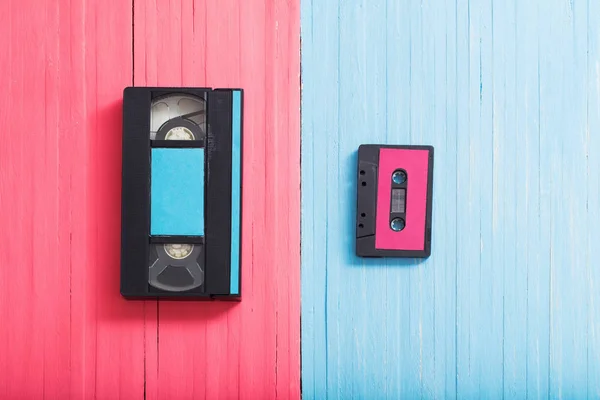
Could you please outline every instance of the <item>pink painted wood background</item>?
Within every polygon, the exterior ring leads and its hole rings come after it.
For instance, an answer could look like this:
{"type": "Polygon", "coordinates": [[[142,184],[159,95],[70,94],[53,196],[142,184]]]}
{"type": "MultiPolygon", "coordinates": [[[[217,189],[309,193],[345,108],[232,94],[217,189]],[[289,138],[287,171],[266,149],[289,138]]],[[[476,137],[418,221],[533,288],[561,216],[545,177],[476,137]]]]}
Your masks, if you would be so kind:
{"type": "Polygon", "coordinates": [[[0,122],[2,143],[0,155],[0,399],[298,399],[300,390],[299,221],[300,217],[299,124],[299,0],[137,0],[133,2],[118,0],[5,0],[0,2],[0,88],[0,122]],[[245,88],[243,235],[242,304],[214,303],[126,302],[119,295],[121,97],[124,86],[133,85],[235,86],[245,88]]]}

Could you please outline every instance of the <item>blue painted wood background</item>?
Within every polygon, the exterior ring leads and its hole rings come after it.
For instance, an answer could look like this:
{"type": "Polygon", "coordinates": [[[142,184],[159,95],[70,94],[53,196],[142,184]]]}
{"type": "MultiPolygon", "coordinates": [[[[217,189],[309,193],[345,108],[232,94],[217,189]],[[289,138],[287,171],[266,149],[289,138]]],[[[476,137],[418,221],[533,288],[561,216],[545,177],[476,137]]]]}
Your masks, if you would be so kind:
{"type": "Polygon", "coordinates": [[[302,5],[302,382],[303,399],[522,398],[600,398],[600,0],[303,0],[302,5]],[[425,262],[414,260],[361,260],[354,255],[354,237],[356,150],[361,143],[434,144],[435,156],[432,256],[425,262]]]}

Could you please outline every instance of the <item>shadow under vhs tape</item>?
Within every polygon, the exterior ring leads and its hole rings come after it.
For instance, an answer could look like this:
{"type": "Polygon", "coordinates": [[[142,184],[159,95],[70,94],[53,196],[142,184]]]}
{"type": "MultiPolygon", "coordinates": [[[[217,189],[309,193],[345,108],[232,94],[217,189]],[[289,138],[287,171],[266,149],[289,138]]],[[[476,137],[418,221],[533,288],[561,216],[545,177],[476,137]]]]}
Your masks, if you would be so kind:
{"type": "Polygon", "coordinates": [[[165,87],[129,87],[124,90],[123,99],[121,268],[120,288],[122,296],[128,298],[210,299],[241,300],[241,231],[243,90],[238,89],[183,88],[165,87]]]}
{"type": "Polygon", "coordinates": [[[431,252],[432,199],[433,185],[433,166],[434,150],[432,146],[369,145],[361,145],[358,151],[356,237],[356,255],[364,257],[428,258],[431,252]]]}

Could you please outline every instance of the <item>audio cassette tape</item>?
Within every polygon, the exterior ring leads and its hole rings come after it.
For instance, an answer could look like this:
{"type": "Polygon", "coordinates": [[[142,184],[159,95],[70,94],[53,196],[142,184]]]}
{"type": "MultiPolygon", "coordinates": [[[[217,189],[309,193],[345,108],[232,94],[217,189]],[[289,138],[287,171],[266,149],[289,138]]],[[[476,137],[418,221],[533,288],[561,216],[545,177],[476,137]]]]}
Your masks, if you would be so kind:
{"type": "Polygon", "coordinates": [[[241,300],[241,272],[240,251],[241,247],[242,143],[243,91],[238,89],[127,87],[123,93],[121,264],[121,294],[127,298],[177,298],[241,300]]]}
{"type": "Polygon", "coordinates": [[[356,255],[363,257],[397,257],[426,258],[431,254],[432,199],[433,181],[433,163],[434,149],[430,146],[370,145],[360,145],[358,152],[358,170],[356,230],[356,255]]]}

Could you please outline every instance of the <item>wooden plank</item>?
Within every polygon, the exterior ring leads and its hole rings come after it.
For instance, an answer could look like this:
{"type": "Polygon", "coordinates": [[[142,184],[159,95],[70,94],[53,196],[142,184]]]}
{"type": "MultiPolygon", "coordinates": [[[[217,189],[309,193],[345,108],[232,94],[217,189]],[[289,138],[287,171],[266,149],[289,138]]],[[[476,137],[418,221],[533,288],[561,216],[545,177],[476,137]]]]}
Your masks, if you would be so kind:
{"type": "Polygon", "coordinates": [[[542,132],[555,131],[554,135],[542,134],[541,147],[542,190],[548,200],[547,215],[551,253],[550,266],[550,358],[549,392],[551,396],[560,396],[575,398],[587,396],[588,363],[581,361],[587,359],[588,344],[587,335],[587,302],[588,294],[586,258],[585,238],[588,227],[587,209],[587,186],[583,177],[587,174],[586,143],[586,126],[587,112],[586,101],[587,5],[583,3],[566,3],[552,1],[550,10],[540,10],[540,17],[544,21],[541,33],[548,39],[540,43],[540,112],[542,132]]]}
{"type": "MultiPolygon", "coordinates": [[[[43,337],[28,329],[36,323],[42,326],[49,323],[42,311],[44,303],[39,297],[47,297],[42,290],[47,288],[44,281],[36,279],[36,273],[50,274],[35,267],[34,261],[37,257],[31,248],[36,240],[49,239],[40,246],[41,256],[57,258],[56,212],[46,212],[57,208],[56,196],[51,196],[45,204],[34,200],[34,193],[39,189],[35,186],[46,179],[53,183],[58,184],[58,174],[54,171],[45,169],[45,138],[35,141],[28,140],[24,135],[13,134],[25,131],[28,121],[32,131],[45,132],[45,93],[37,91],[32,96],[26,93],[36,87],[44,87],[46,58],[44,53],[32,50],[45,46],[45,37],[38,31],[29,31],[23,28],[31,22],[45,23],[46,14],[44,9],[33,10],[33,3],[22,2],[15,4],[2,4],[3,24],[3,36],[9,38],[8,57],[2,57],[2,81],[7,93],[2,100],[2,124],[5,130],[3,137],[15,136],[0,149],[2,193],[0,200],[2,209],[11,211],[0,213],[1,225],[10,229],[1,229],[0,238],[6,249],[3,253],[1,274],[2,290],[0,306],[3,319],[11,329],[1,329],[1,337],[3,360],[1,366],[3,375],[2,396],[7,398],[20,396],[41,397],[44,392],[44,359],[45,345],[43,337]],[[26,376],[32,377],[27,388],[22,388],[13,383],[22,380],[26,376]],[[34,216],[45,216],[38,228],[34,224],[34,216]],[[38,294],[36,299],[32,294],[34,288],[38,294]],[[21,176],[22,184],[16,176],[21,176]]],[[[64,316],[69,309],[62,295],[55,304],[57,315],[64,316]]],[[[50,340],[56,345],[65,347],[65,341],[57,338],[56,331],[57,327],[53,326],[53,334],[50,340]]],[[[65,371],[65,356],[56,367],[65,371]]],[[[65,284],[60,277],[50,277],[58,284],[65,284]]],[[[49,149],[56,151],[56,144],[49,149]]]]}
{"type": "Polygon", "coordinates": [[[586,25],[587,25],[587,42],[588,46],[586,76],[586,97],[587,101],[586,136],[587,141],[586,156],[588,163],[586,172],[588,192],[587,212],[588,224],[586,255],[588,297],[587,334],[587,362],[588,372],[587,377],[588,383],[587,398],[600,398],[600,290],[598,290],[600,283],[600,269],[596,267],[593,261],[600,257],[600,248],[597,244],[597,239],[600,235],[600,226],[597,222],[600,218],[600,183],[594,171],[598,171],[600,167],[600,153],[594,150],[600,147],[600,121],[600,25],[595,20],[593,16],[600,14],[600,2],[589,2],[586,25]]]}
{"type": "Polygon", "coordinates": [[[299,355],[299,216],[299,7],[298,2],[225,0],[217,2],[152,0],[134,2],[134,73],[136,85],[179,85],[245,88],[244,120],[243,177],[244,187],[242,233],[242,285],[243,301],[239,304],[214,303],[210,304],[159,302],[157,312],[148,304],[146,317],[149,322],[157,315],[157,324],[147,331],[147,396],[154,399],[189,398],[211,399],[216,398],[300,398],[299,355]]]}
{"type": "Polygon", "coordinates": [[[0,331],[0,398],[299,398],[299,11],[297,2],[246,2],[154,1],[137,3],[84,1],[42,2],[2,2],[0,30],[8,45],[0,66],[4,89],[0,118],[9,139],[0,149],[0,207],[11,212],[0,212],[1,236],[6,248],[1,254],[0,285],[0,314],[4,322],[0,331]],[[135,70],[135,84],[237,86],[246,88],[244,170],[245,193],[243,223],[243,302],[239,304],[212,304],[123,301],[118,292],[120,201],[121,90],[132,83],[135,70]]]}
{"type": "Polygon", "coordinates": [[[338,140],[339,74],[338,64],[339,44],[339,28],[338,9],[324,2],[314,2],[302,1],[302,71],[310,74],[311,79],[307,81],[306,76],[302,77],[302,187],[302,203],[301,304],[302,392],[303,398],[326,398],[338,395],[337,364],[338,355],[337,346],[332,346],[328,338],[330,334],[345,340],[350,334],[340,335],[335,314],[339,303],[326,298],[330,275],[336,271],[327,267],[327,223],[330,217],[336,218],[337,214],[328,214],[328,199],[333,197],[328,190],[328,152],[330,141],[338,140]],[[328,109],[327,113],[314,111],[328,109]]]}
{"type": "Polygon", "coordinates": [[[131,8],[124,2],[68,1],[55,2],[13,1],[1,3],[2,33],[8,48],[0,68],[2,85],[5,90],[0,113],[8,144],[0,150],[0,206],[5,212],[0,213],[0,225],[7,227],[0,234],[6,250],[2,254],[0,314],[3,318],[0,340],[2,344],[0,398],[88,398],[143,398],[143,310],[140,304],[126,303],[118,293],[120,189],[120,102],[122,88],[131,82],[131,8]]]}
{"type": "Polygon", "coordinates": [[[600,61],[596,2],[470,0],[418,2],[385,0],[339,2],[302,2],[303,64],[302,137],[302,349],[303,393],[306,398],[566,398],[598,396],[598,297],[596,289],[598,181],[594,177],[599,143],[594,133],[600,119],[600,61]],[[429,260],[363,260],[353,255],[356,150],[361,143],[430,144],[436,147],[434,180],[433,251],[429,260]]]}

